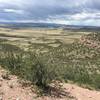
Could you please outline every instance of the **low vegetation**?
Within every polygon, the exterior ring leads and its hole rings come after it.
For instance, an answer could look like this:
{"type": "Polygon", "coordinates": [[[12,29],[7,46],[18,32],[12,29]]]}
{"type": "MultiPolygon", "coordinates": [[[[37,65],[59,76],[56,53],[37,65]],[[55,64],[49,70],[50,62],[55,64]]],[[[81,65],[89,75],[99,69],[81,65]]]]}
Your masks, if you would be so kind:
{"type": "MultiPolygon", "coordinates": [[[[78,41],[71,44],[64,44],[60,41],[57,42],[61,44],[57,47],[48,46],[47,44],[34,43],[30,43],[30,45],[27,50],[28,51],[25,51],[14,45],[8,44],[1,41],[0,42],[0,62],[1,66],[9,70],[10,70],[11,73],[17,75],[22,78],[30,81],[34,84],[38,86],[40,88],[44,90],[47,90],[52,82],[57,81],[65,81],[65,82],[69,81],[69,80],[77,83],[81,85],[85,85],[96,89],[100,89],[100,50],[97,48],[91,47],[87,45],[86,45],[82,42],[78,41]]],[[[91,39],[94,39],[93,35],[90,34],[91,39]]]]}

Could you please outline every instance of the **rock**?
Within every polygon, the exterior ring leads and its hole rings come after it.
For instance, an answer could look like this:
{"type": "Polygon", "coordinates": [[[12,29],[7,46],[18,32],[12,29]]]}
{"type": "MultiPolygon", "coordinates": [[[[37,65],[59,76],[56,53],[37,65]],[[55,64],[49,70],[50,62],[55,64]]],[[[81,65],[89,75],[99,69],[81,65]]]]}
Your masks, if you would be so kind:
{"type": "Polygon", "coordinates": [[[16,100],[20,100],[20,98],[16,98],[16,100]]]}
{"type": "Polygon", "coordinates": [[[2,91],[0,88],[0,98],[3,94],[4,95],[3,89],[2,91]]]}
{"type": "Polygon", "coordinates": [[[12,82],[10,83],[8,83],[8,85],[10,88],[14,88],[15,84],[12,82]]]}
{"type": "Polygon", "coordinates": [[[4,74],[3,73],[2,78],[6,80],[11,80],[8,73],[4,74]]]}
{"type": "Polygon", "coordinates": [[[3,81],[3,79],[4,78],[0,77],[0,81],[3,81]]]}
{"type": "Polygon", "coordinates": [[[0,100],[3,100],[3,98],[4,97],[0,96],[0,100]]]}
{"type": "Polygon", "coordinates": [[[0,83],[0,88],[2,85],[2,83],[0,83]]]}

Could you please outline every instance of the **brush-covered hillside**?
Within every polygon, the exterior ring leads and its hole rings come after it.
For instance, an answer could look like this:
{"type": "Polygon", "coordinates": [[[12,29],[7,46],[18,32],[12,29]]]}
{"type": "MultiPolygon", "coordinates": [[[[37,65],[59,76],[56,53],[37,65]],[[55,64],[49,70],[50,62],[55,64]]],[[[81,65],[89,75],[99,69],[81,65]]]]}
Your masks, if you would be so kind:
{"type": "MultiPolygon", "coordinates": [[[[72,99],[76,99],[77,97],[76,98],[77,93],[73,98],[73,96],[69,96],[66,92],[64,92],[61,84],[71,83],[81,85],[79,86],[84,87],[90,89],[100,90],[100,48],[99,50],[100,42],[100,37],[99,33],[92,33],[88,34],[76,33],[78,32],[71,34],[64,33],[68,31],[65,31],[60,33],[55,35],[56,34],[46,34],[46,38],[43,32],[42,36],[40,32],[37,36],[32,30],[30,34],[34,37],[31,37],[22,37],[19,39],[17,35],[17,37],[14,37],[20,40],[10,40],[11,34],[12,31],[9,32],[10,36],[0,39],[0,63],[1,67],[2,67],[10,72],[10,74],[11,74],[15,75],[24,80],[27,81],[31,82],[31,85],[35,86],[37,91],[38,91],[37,94],[42,95],[47,95],[55,97],[56,96],[61,98],[63,96],[72,99]],[[80,36],[76,39],[75,36],[80,36]],[[55,90],[59,92],[56,94],[55,90]],[[21,45],[19,41],[23,42],[22,43],[21,45]],[[65,42],[67,41],[71,41],[72,42],[65,42]],[[42,39],[42,42],[39,40],[42,39]],[[71,40],[73,39],[73,43],[71,40]]],[[[19,31],[21,30],[16,30],[19,31]]]]}

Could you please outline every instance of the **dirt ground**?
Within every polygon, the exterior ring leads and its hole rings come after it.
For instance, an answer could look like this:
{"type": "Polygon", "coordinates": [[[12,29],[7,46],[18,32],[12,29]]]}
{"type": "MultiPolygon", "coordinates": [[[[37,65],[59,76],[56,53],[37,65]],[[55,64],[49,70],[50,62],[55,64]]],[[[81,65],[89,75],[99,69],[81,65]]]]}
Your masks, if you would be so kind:
{"type": "MultiPolygon", "coordinates": [[[[56,98],[48,96],[41,97],[37,97],[36,93],[33,90],[31,86],[22,86],[22,85],[19,81],[19,80],[16,76],[12,75],[9,75],[8,77],[7,71],[3,70],[5,69],[0,68],[0,100],[73,100],[75,99],[68,99],[67,97],[65,98],[66,97],[62,98],[57,98],[56,96],[56,98]]],[[[73,84],[70,84],[66,83],[68,84],[63,84],[63,88],[65,89],[66,93],[67,93],[71,94],[69,95],[74,97],[76,98],[75,100],[100,100],[100,92],[98,91],[96,91],[85,89],[73,84]]]]}

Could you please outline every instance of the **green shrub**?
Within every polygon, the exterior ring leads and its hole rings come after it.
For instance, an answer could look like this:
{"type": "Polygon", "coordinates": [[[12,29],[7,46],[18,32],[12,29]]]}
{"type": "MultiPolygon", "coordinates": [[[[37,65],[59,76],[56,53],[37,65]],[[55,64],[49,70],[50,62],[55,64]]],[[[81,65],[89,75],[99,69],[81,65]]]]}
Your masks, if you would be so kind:
{"type": "Polygon", "coordinates": [[[23,64],[23,61],[21,53],[20,54],[16,54],[13,52],[7,52],[4,58],[1,59],[1,65],[5,67],[9,70],[14,74],[18,75],[20,72],[21,68],[23,64]]]}
{"type": "Polygon", "coordinates": [[[22,52],[18,53],[12,52],[9,51],[8,53],[7,51],[4,57],[4,58],[1,59],[1,64],[2,66],[6,66],[7,69],[11,71],[11,73],[19,76],[22,78],[26,79],[24,80],[28,80],[30,81],[34,84],[35,84],[39,87],[44,89],[48,87],[50,83],[52,83],[53,80],[58,80],[60,76],[58,72],[57,73],[58,67],[50,65],[47,65],[49,64],[45,62],[40,56],[35,54],[32,52],[25,52],[27,53],[22,52]]]}
{"type": "Polygon", "coordinates": [[[44,88],[48,87],[50,83],[52,83],[53,80],[58,80],[60,76],[60,73],[57,73],[58,69],[58,67],[54,66],[53,67],[51,63],[51,65],[47,65],[49,64],[45,62],[41,59],[41,56],[39,59],[38,55],[31,54],[31,56],[30,56],[33,61],[31,65],[31,77],[33,78],[30,80],[38,86],[42,88],[44,88]]]}

